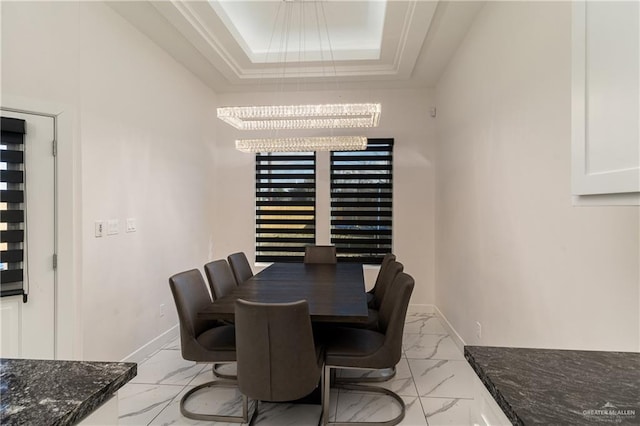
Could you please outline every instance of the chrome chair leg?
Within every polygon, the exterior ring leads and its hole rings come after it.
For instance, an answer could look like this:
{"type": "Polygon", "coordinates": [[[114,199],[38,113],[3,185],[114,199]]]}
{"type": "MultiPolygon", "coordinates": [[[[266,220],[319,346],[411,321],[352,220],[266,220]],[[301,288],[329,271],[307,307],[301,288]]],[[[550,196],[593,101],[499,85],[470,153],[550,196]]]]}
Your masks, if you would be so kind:
{"type": "Polygon", "coordinates": [[[221,373],[218,369],[224,365],[225,365],[229,363],[214,363],[212,367],[212,371],[214,376],[222,379],[237,381],[237,375],[221,373]]]}
{"type": "Polygon", "coordinates": [[[389,380],[395,377],[397,371],[395,366],[395,367],[378,370],[374,370],[382,373],[378,376],[369,377],[345,378],[340,378],[336,379],[336,384],[361,383],[375,383],[384,382],[389,380]]]}
{"type": "MultiPolygon", "coordinates": [[[[254,404],[254,408],[253,413],[250,420],[249,421],[249,426],[253,426],[254,425],[258,415],[259,407],[259,402],[257,399],[254,404]]],[[[248,403],[247,402],[248,398],[247,397],[243,395],[243,412],[248,403]]]]}
{"type": "Polygon", "coordinates": [[[340,426],[394,426],[398,424],[404,419],[406,412],[406,406],[403,399],[394,392],[388,389],[370,386],[353,384],[336,384],[336,388],[363,392],[377,393],[389,396],[394,399],[400,409],[400,413],[392,419],[381,422],[330,422],[328,417],[329,411],[331,367],[325,365],[323,389],[323,401],[321,421],[321,425],[340,426]]]}
{"type": "MultiPolygon", "coordinates": [[[[196,392],[202,389],[210,387],[237,387],[237,384],[230,382],[211,381],[195,387],[186,392],[181,399],[180,404],[180,411],[183,416],[195,420],[214,421],[236,423],[248,423],[248,400],[243,395],[243,412],[241,416],[236,416],[213,414],[208,414],[196,413],[188,410],[186,407],[187,400],[196,392]]],[[[257,400],[254,411],[257,410],[257,400]]]]}

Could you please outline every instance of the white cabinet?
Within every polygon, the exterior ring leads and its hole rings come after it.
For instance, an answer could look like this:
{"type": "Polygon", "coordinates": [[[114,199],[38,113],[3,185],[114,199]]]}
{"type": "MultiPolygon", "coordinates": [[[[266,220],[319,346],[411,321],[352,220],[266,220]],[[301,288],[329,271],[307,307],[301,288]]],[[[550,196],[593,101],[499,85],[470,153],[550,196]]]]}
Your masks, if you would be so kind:
{"type": "Polygon", "coordinates": [[[573,4],[572,53],[572,191],[574,195],[619,194],[640,193],[640,128],[639,124],[640,108],[640,3],[635,2],[577,2],[573,4]]]}

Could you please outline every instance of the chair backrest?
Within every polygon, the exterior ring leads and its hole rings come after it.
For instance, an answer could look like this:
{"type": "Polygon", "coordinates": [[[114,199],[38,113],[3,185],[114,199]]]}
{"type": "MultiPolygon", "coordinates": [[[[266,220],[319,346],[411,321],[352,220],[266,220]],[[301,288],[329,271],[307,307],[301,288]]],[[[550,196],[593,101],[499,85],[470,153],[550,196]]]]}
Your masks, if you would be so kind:
{"type": "Polygon", "coordinates": [[[205,271],[214,300],[229,294],[237,285],[231,269],[229,265],[225,259],[215,260],[204,265],[205,271]]]}
{"type": "Polygon", "coordinates": [[[203,277],[199,270],[195,269],[176,274],[169,278],[169,282],[172,294],[175,302],[180,325],[180,335],[182,352],[183,358],[197,361],[200,359],[194,359],[195,354],[201,353],[200,345],[196,339],[203,332],[217,325],[217,321],[208,321],[197,318],[197,313],[212,302],[208,292],[203,277]]]}
{"type": "Polygon", "coordinates": [[[394,254],[390,253],[385,255],[383,259],[374,286],[375,289],[378,286],[384,275],[388,267],[391,262],[396,260],[396,256],[394,254]]]}
{"type": "Polygon", "coordinates": [[[236,303],[235,316],[238,384],[241,392],[250,398],[277,402],[295,400],[307,395],[317,386],[321,373],[322,356],[316,351],[307,302],[303,300],[291,303],[268,304],[251,302],[240,299],[236,303]]]}
{"type": "Polygon", "coordinates": [[[381,331],[385,334],[384,346],[393,359],[393,366],[400,360],[402,353],[402,343],[403,333],[407,310],[413,289],[415,284],[413,277],[406,273],[400,272],[395,278],[393,282],[389,288],[379,311],[378,323],[381,331]]]}
{"type": "Polygon", "coordinates": [[[379,309],[383,301],[388,288],[393,282],[397,275],[403,271],[403,264],[394,260],[390,260],[382,275],[379,279],[379,282],[374,289],[374,293],[375,307],[379,309]]]}
{"type": "Polygon", "coordinates": [[[311,245],[305,247],[305,252],[304,263],[309,264],[337,264],[336,247],[334,246],[327,246],[311,245]]]}
{"type": "Polygon", "coordinates": [[[242,284],[254,275],[248,260],[244,252],[232,253],[234,254],[229,255],[227,259],[232,271],[238,285],[242,284]]]}

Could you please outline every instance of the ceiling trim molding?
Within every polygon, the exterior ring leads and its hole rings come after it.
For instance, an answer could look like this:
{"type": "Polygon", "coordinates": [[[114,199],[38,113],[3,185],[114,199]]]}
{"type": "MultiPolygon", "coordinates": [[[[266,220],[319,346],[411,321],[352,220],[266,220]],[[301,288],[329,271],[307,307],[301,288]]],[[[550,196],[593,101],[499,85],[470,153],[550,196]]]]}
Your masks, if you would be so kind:
{"type": "Polygon", "coordinates": [[[326,89],[327,84],[340,84],[341,89],[380,88],[427,88],[435,86],[457,48],[464,39],[476,16],[483,7],[484,2],[436,2],[419,0],[407,1],[389,1],[385,14],[385,28],[389,29],[388,19],[403,31],[386,31],[382,40],[385,55],[378,60],[336,61],[336,78],[332,62],[287,63],[285,79],[282,75],[283,67],[276,64],[252,63],[208,2],[188,0],[139,0],[132,2],[105,2],[108,6],[148,37],[217,93],[287,90],[292,87],[298,90],[326,89]]]}
{"type": "Polygon", "coordinates": [[[413,69],[437,6],[437,2],[426,2],[418,0],[388,3],[380,59],[328,61],[323,62],[289,62],[284,65],[280,63],[253,63],[216,11],[208,2],[187,2],[172,0],[168,2],[152,2],[153,6],[214,66],[233,84],[251,81],[280,79],[284,81],[303,78],[348,77],[357,75],[387,78],[409,78],[413,69]]]}

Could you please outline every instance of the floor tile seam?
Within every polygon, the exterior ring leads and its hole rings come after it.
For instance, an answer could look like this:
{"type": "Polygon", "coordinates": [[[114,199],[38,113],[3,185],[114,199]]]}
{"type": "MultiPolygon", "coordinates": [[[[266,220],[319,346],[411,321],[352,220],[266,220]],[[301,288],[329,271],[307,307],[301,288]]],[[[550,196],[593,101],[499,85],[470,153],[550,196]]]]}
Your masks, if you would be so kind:
{"type": "Polygon", "coordinates": [[[462,362],[465,361],[464,359],[440,357],[432,357],[428,358],[424,357],[413,357],[407,356],[406,360],[423,360],[427,361],[431,360],[435,360],[442,361],[440,360],[453,361],[458,361],[462,362]]]}
{"type": "Polygon", "coordinates": [[[125,385],[125,387],[131,385],[150,386],[177,387],[183,387],[187,385],[181,384],[174,384],[166,383],[160,384],[156,383],[152,383],[136,382],[131,381],[125,385]]]}
{"type": "Polygon", "coordinates": [[[172,398],[170,400],[158,413],[158,414],[151,419],[147,424],[147,426],[151,425],[155,420],[157,418],[166,410],[167,410],[172,403],[186,390],[187,385],[184,385],[182,390],[179,392],[172,398]]]}
{"type": "Polygon", "coordinates": [[[420,396],[419,394],[418,398],[423,399],[453,399],[464,400],[475,401],[475,397],[470,397],[450,396],[420,396]]]}
{"type": "Polygon", "coordinates": [[[433,332],[417,332],[419,333],[413,332],[403,332],[403,335],[432,335],[445,336],[450,337],[450,334],[446,332],[439,332],[441,333],[433,332]]]}
{"type": "Polygon", "coordinates": [[[422,399],[418,390],[414,373],[412,369],[408,359],[407,358],[407,363],[411,376],[413,380],[416,391],[417,398],[419,402],[421,410],[422,410],[422,415],[424,419],[427,424],[427,426],[429,425],[426,415],[423,403],[422,404],[422,399]]]}
{"type": "Polygon", "coordinates": [[[411,376],[416,393],[416,395],[420,396],[417,388],[416,379],[414,374],[411,368],[408,357],[407,359],[406,357],[406,353],[402,352],[404,353],[407,366],[407,367],[411,376]]]}
{"type": "Polygon", "coordinates": [[[190,381],[186,383],[161,383],[155,382],[137,381],[133,381],[133,380],[128,383],[130,384],[148,385],[159,386],[180,386],[184,387],[185,386],[189,386],[190,381]]]}
{"type": "MultiPolygon", "coordinates": [[[[342,390],[339,392],[343,392],[346,394],[370,395],[374,394],[372,393],[374,392],[369,392],[362,390],[342,390]]],[[[420,398],[420,395],[416,394],[417,395],[407,395],[398,393],[390,389],[386,390],[390,390],[398,395],[398,396],[408,398],[420,398]]],[[[381,394],[376,394],[376,396],[379,395],[383,395],[381,394]]]]}

